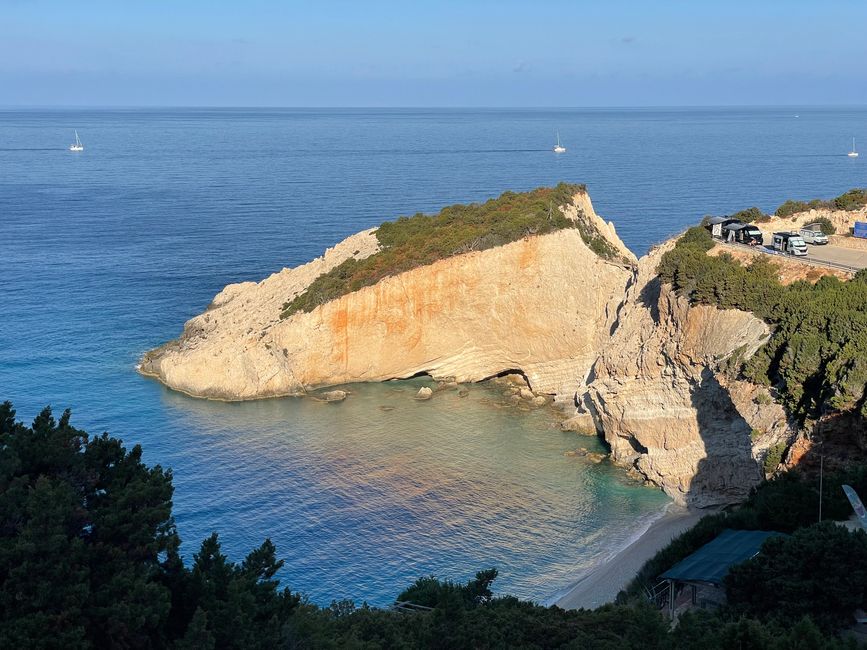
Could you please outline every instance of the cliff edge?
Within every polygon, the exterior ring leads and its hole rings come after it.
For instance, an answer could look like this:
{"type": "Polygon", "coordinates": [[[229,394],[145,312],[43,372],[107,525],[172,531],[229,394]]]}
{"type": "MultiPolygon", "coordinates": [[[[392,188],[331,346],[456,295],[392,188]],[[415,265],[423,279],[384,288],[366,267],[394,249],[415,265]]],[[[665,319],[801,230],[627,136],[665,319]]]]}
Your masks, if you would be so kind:
{"type": "Polygon", "coordinates": [[[308,312],[298,311],[281,320],[281,304],[305,291],[316,278],[352,258],[362,260],[380,250],[375,231],[365,231],[347,239],[310,264],[276,273],[262,282],[231,285],[218,294],[206,312],[188,321],[180,338],[145,354],[139,370],[175,389],[199,397],[234,400],[301,394],[316,388],[345,383],[410,377],[422,373],[463,382],[478,381],[506,372],[522,372],[535,392],[571,396],[606,342],[627,285],[632,281],[635,258],[617,237],[613,227],[595,214],[588,195],[578,191],[560,211],[576,225],[541,235],[529,235],[505,245],[456,255],[395,275],[329,301],[308,312]],[[593,251],[584,240],[588,229],[616,252],[607,259],[593,251]]]}
{"type": "Polygon", "coordinates": [[[570,225],[540,235],[531,231],[510,243],[456,254],[378,280],[355,290],[333,293],[308,311],[287,309],[318,280],[343,268],[353,273],[384,249],[375,229],[353,235],[308,264],[278,272],[264,280],[226,286],[204,313],[187,322],[181,337],[145,354],[139,371],[191,396],[238,400],[301,394],[330,385],[411,377],[423,373],[438,379],[473,382],[508,373],[522,373],[533,392],[550,394],[573,415],[566,426],[600,433],[610,446],[612,459],[660,486],[677,501],[702,507],[740,501],[763,476],[761,461],[769,448],[791,437],[784,411],[756,386],[726,376],[724,369],[728,358],[746,359],[768,339],[768,326],[750,313],[691,305],[659,280],[655,270],[669,242],[638,261],[618,238],[613,225],[599,218],[583,188],[557,209],[570,225]]]}

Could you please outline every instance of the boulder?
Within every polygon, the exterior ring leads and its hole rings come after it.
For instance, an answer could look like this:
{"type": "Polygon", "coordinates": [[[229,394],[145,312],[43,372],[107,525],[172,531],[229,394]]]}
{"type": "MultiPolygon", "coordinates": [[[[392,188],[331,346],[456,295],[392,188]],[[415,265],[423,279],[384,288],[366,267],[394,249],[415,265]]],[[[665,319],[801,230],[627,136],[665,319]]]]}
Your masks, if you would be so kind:
{"type": "Polygon", "coordinates": [[[332,390],[324,392],[318,394],[317,397],[327,402],[339,402],[345,400],[348,395],[348,392],[343,390],[332,390]]]}

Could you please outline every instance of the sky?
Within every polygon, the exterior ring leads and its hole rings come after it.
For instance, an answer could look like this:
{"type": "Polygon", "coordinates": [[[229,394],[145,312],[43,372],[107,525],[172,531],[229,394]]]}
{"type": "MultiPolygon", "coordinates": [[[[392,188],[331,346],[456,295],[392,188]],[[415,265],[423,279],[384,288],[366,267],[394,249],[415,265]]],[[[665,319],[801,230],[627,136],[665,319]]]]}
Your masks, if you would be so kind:
{"type": "Polygon", "coordinates": [[[391,1],[165,0],[0,0],[0,106],[313,106],[356,107],[385,106],[528,107],[867,104],[867,0],[706,0],[678,1],[657,0],[553,1],[537,0],[391,1]]]}

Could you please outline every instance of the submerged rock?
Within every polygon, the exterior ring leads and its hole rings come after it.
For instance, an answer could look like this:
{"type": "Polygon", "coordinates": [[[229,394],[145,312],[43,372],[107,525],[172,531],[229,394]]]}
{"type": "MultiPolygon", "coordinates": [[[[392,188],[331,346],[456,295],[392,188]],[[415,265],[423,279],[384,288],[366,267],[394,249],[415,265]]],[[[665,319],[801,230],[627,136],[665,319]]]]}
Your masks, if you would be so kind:
{"type": "Polygon", "coordinates": [[[343,390],[332,390],[324,392],[318,394],[317,397],[327,402],[339,402],[345,400],[348,395],[348,392],[343,390]]]}
{"type": "Polygon", "coordinates": [[[432,389],[426,386],[420,388],[416,394],[416,399],[421,400],[428,400],[432,397],[433,393],[432,389]]]}

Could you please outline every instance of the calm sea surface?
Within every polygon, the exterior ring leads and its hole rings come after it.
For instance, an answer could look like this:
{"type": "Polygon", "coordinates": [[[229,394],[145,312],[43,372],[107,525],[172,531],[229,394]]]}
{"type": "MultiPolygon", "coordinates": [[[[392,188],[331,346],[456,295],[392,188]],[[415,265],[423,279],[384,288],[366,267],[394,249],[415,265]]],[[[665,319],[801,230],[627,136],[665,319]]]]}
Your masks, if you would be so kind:
{"type": "Polygon", "coordinates": [[[133,371],[142,352],[179,334],[184,321],[202,310],[226,283],[259,279],[281,268],[302,263],[351,233],[397,216],[563,181],[587,183],[598,212],[615,221],[622,238],[637,254],[706,213],[725,213],[753,205],[770,210],[787,197],[827,197],[867,183],[867,158],[847,159],[852,135],[867,147],[867,109],[519,110],[0,110],[0,399],[12,399],[21,418],[30,420],[43,405],[73,409],[77,426],[143,444],[146,460],[175,470],[175,514],[188,559],[204,536],[216,529],[233,560],[271,536],[286,561],[283,583],[321,603],[343,596],[385,605],[414,578],[428,573],[464,580],[480,567],[500,568],[499,590],[542,601],[569,584],[571,575],[619,549],[668,503],[660,492],[637,486],[608,464],[595,465],[564,452],[599,442],[560,432],[551,413],[501,408],[498,390],[477,385],[466,400],[446,393],[425,404],[411,399],[420,382],[354,386],[352,398],[337,406],[287,398],[240,404],[211,403],[175,394],[133,371]],[[87,148],[81,155],[65,151],[76,128],[87,148]],[[556,127],[569,153],[557,157],[550,152],[556,127]]]}

